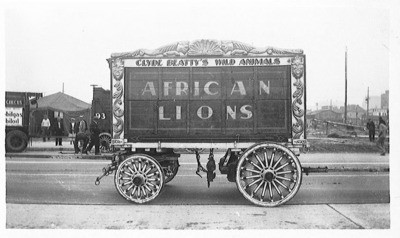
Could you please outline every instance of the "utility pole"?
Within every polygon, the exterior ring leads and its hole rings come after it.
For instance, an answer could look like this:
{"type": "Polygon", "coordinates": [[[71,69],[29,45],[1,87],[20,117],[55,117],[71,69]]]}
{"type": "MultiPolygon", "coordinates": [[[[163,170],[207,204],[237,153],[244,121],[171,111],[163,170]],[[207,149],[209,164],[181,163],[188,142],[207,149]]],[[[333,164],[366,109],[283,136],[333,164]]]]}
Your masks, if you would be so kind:
{"type": "Polygon", "coordinates": [[[344,122],[346,125],[347,121],[347,47],[346,45],[345,58],[345,97],[344,114],[344,122]]]}
{"type": "Polygon", "coordinates": [[[367,111],[366,116],[367,114],[367,120],[369,116],[369,88],[368,86],[367,92],[367,96],[366,100],[367,106],[367,111]]]}
{"type": "Polygon", "coordinates": [[[62,93],[64,93],[64,81],[62,84],[62,93]]]}

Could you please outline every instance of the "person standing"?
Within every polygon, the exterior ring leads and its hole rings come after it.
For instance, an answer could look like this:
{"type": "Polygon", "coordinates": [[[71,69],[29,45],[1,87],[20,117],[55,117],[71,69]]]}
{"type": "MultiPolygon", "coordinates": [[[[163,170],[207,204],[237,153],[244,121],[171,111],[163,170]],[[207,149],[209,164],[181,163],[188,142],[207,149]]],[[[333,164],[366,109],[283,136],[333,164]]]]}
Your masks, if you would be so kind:
{"type": "Polygon", "coordinates": [[[80,120],[79,123],[76,123],[74,129],[76,136],[75,135],[74,146],[75,154],[78,154],[79,152],[79,147],[78,145],[79,141],[83,141],[82,153],[83,152],[87,149],[86,148],[88,142],[87,129],[87,124],[83,117],[84,116],[80,116],[80,120]]]}
{"type": "Polygon", "coordinates": [[[385,141],[387,134],[387,130],[388,128],[385,121],[381,118],[383,117],[379,117],[379,121],[378,130],[379,130],[378,139],[377,145],[381,152],[381,154],[383,157],[386,153],[385,145],[385,141]]]}
{"type": "Polygon", "coordinates": [[[98,123],[99,118],[96,116],[94,116],[92,123],[91,123],[89,128],[90,132],[90,143],[87,148],[87,149],[83,152],[87,154],[87,151],[90,151],[92,148],[94,144],[95,147],[95,155],[100,155],[99,146],[100,148],[100,142],[99,138],[100,130],[98,123]]]}
{"type": "Polygon", "coordinates": [[[49,129],[51,125],[51,124],[47,114],[45,114],[43,119],[41,123],[42,134],[43,138],[43,142],[47,141],[46,140],[46,136],[47,137],[49,141],[50,139],[49,129]]]}
{"type": "Polygon", "coordinates": [[[62,146],[62,137],[64,134],[64,127],[63,120],[58,115],[54,124],[54,130],[56,138],[55,139],[55,145],[58,146],[62,146]]]}
{"type": "Polygon", "coordinates": [[[370,119],[369,118],[367,124],[367,128],[369,131],[369,138],[370,142],[374,142],[375,140],[375,123],[370,119]]]}
{"type": "Polygon", "coordinates": [[[75,129],[77,123],[75,122],[75,118],[71,118],[71,122],[69,124],[69,128],[68,133],[69,133],[68,137],[71,139],[70,144],[72,144],[76,136],[76,130],[75,132],[76,127],[75,129]]]}

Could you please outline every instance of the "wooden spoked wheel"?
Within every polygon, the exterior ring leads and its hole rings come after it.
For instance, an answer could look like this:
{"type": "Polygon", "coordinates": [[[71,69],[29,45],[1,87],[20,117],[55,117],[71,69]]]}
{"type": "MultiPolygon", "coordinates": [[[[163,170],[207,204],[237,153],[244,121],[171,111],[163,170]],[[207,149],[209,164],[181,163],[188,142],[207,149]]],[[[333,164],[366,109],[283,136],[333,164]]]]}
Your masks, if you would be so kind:
{"type": "Polygon", "coordinates": [[[163,188],[165,181],[163,170],[159,162],[150,156],[142,154],[136,154],[129,157],[122,162],[120,164],[115,174],[114,182],[117,189],[121,196],[130,201],[136,203],[145,203],[154,200],[160,193],[163,188]]]}
{"type": "Polygon", "coordinates": [[[239,159],[236,172],[236,183],[239,190],[246,199],[255,204],[260,206],[271,207],[282,205],[294,197],[300,187],[302,179],[302,170],[300,162],[294,153],[289,149],[281,145],[270,143],[261,143],[252,146],[245,151],[239,159]]]}

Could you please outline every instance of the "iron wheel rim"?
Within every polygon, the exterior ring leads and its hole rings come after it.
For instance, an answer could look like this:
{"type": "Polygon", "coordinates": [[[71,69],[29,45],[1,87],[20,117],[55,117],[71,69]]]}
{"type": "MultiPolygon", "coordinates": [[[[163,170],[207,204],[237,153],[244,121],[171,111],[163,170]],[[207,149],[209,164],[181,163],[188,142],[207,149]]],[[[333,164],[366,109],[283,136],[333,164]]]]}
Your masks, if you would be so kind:
{"type": "Polygon", "coordinates": [[[145,203],[154,200],[160,193],[165,183],[164,174],[160,165],[155,159],[146,155],[141,154],[137,155],[134,155],[121,162],[115,174],[115,185],[120,195],[129,201],[136,203],[145,203]]]}
{"type": "Polygon", "coordinates": [[[294,153],[289,149],[281,145],[269,143],[262,143],[253,146],[246,150],[239,160],[236,172],[236,183],[239,190],[245,198],[254,204],[266,207],[272,207],[281,205],[287,202],[295,196],[299,189],[302,181],[302,171],[300,162],[294,153]]]}

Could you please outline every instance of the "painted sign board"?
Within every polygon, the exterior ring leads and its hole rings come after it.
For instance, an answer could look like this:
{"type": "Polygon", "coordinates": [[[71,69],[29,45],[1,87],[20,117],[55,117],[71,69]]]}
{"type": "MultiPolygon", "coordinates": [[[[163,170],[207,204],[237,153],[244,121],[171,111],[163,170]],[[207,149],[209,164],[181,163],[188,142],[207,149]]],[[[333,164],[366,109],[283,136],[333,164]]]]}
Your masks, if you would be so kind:
{"type": "Polygon", "coordinates": [[[6,107],[5,110],[5,114],[6,126],[23,126],[23,108],[21,107],[6,107]]]}
{"type": "Polygon", "coordinates": [[[272,48],[248,48],[237,49],[226,43],[209,40],[202,40],[189,43],[182,48],[177,42],[176,47],[167,47],[154,50],[140,50],[133,52],[113,54],[109,60],[111,71],[113,106],[113,139],[133,141],[182,141],[186,142],[225,141],[239,140],[244,141],[261,141],[270,140],[279,141],[304,140],[305,84],[305,57],[300,50],[284,50],[272,48]],[[213,43],[216,47],[212,48],[213,43]]]}

